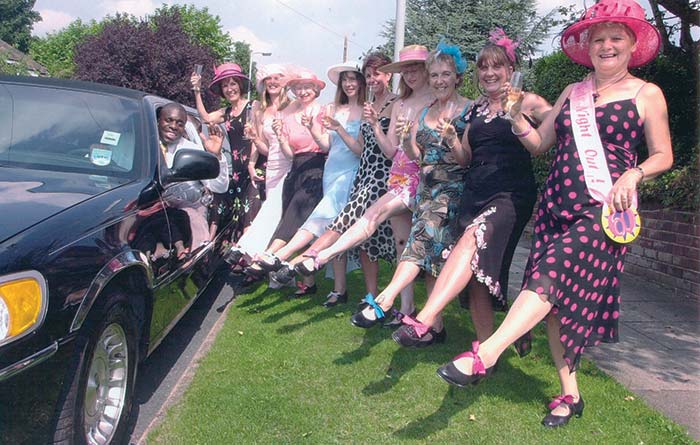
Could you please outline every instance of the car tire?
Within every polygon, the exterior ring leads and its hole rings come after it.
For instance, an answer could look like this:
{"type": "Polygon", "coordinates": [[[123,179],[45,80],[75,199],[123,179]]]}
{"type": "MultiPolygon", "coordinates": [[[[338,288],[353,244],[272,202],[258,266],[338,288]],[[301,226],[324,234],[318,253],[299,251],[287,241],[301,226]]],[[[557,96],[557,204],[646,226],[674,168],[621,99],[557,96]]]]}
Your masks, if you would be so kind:
{"type": "Polygon", "coordinates": [[[97,311],[82,328],[77,339],[74,357],[64,381],[66,386],[57,411],[54,432],[53,443],[65,445],[102,444],[120,444],[125,442],[128,427],[138,360],[139,328],[136,317],[125,293],[114,289],[106,295],[101,310],[97,311]]]}

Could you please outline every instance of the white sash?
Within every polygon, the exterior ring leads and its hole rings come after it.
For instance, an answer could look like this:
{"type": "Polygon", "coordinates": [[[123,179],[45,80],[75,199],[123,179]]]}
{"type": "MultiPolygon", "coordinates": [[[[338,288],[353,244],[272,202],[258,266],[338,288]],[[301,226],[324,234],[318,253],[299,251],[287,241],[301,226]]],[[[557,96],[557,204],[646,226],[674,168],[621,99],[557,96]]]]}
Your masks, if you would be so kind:
{"type": "Polygon", "coordinates": [[[569,96],[571,107],[570,113],[572,129],[587,188],[592,197],[603,204],[601,219],[604,231],[608,237],[619,243],[627,243],[632,241],[638,236],[641,226],[641,221],[637,210],[637,195],[633,196],[631,205],[626,211],[616,212],[608,203],[612,186],[612,181],[605,154],[596,123],[595,109],[593,97],[593,80],[589,78],[574,85],[569,96]]]}
{"type": "Polygon", "coordinates": [[[571,105],[571,120],[573,133],[580,161],[582,165],[586,185],[592,197],[603,204],[607,202],[612,188],[612,182],[605,155],[596,123],[595,110],[593,96],[593,80],[589,78],[574,85],[569,97],[571,105]]]}

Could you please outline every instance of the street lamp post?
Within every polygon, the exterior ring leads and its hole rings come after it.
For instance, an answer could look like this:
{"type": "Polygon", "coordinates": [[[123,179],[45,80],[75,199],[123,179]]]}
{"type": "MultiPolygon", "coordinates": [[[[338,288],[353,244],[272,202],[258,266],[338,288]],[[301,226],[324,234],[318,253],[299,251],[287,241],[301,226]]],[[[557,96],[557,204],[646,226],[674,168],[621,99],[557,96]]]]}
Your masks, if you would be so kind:
{"type": "MultiPolygon", "coordinates": [[[[253,76],[252,73],[253,61],[253,57],[256,53],[262,56],[270,56],[273,54],[270,52],[255,52],[251,51],[249,57],[249,65],[248,74],[250,78],[251,83],[251,87],[252,87],[252,80],[253,76]]],[[[251,89],[250,87],[249,87],[247,95],[247,99],[250,100],[251,93],[251,89]]]]}

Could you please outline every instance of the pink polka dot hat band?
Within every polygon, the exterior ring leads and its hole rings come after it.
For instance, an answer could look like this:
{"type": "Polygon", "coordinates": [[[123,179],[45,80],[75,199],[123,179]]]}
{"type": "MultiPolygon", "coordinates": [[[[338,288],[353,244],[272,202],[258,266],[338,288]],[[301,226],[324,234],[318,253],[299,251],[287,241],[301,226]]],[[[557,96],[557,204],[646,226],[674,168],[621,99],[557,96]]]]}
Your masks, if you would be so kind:
{"type": "Polygon", "coordinates": [[[588,67],[593,67],[588,51],[591,26],[598,23],[611,22],[624,24],[633,32],[636,38],[636,48],[631,57],[629,64],[630,68],[642,66],[654,59],[658,54],[661,42],[658,30],[646,20],[644,10],[635,0],[602,0],[587,10],[583,17],[577,22],[567,28],[562,35],[561,42],[562,49],[567,56],[575,62],[588,67]]]}

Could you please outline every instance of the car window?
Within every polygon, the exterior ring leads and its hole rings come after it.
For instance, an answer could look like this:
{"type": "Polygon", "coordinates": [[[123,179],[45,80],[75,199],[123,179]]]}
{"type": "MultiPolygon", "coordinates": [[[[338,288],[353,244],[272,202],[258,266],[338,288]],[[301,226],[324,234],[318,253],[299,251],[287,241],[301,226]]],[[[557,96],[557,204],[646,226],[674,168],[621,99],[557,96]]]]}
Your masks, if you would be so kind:
{"type": "Polygon", "coordinates": [[[4,134],[0,139],[0,163],[34,169],[85,173],[104,176],[131,178],[136,176],[141,154],[136,148],[140,135],[140,112],[138,102],[103,94],[51,88],[37,86],[3,85],[0,89],[0,126],[4,134]]]}

